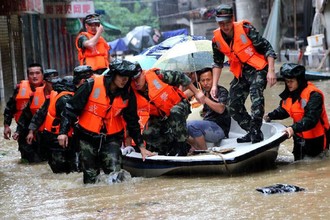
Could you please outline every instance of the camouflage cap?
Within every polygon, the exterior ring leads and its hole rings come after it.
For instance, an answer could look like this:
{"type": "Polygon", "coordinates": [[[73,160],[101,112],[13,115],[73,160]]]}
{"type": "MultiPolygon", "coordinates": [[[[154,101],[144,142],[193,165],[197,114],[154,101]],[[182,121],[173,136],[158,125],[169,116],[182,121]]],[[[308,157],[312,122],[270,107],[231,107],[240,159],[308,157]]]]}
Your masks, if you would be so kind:
{"type": "Polygon", "coordinates": [[[90,14],[85,17],[84,22],[88,24],[96,23],[100,23],[100,18],[99,14],[95,13],[94,14],[90,14]]]}
{"type": "Polygon", "coordinates": [[[231,6],[227,4],[223,4],[219,5],[216,9],[216,21],[219,22],[231,20],[233,16],[233,10],[232,6],[231,6]]]}

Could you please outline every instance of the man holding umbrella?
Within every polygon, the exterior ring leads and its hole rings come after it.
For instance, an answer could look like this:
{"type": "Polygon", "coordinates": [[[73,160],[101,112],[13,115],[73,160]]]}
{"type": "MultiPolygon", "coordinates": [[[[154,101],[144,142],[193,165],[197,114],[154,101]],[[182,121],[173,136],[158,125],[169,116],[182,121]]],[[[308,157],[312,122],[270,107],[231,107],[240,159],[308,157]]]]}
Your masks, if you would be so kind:
{"type": "Polygon", "coordinates": [[[84,28],[78,35],[76,39],[76,47],[78,51],[78,59],[81,65],[87,65],[91,66],[94,71],[98,74],[101,74],[108,68],[110,59],[109,52],[110,48],[106,41],[101,35],[103,33],[104,29],[100,23],[100,19],[98,14],[89,14],[84,19],[84,28]]]}

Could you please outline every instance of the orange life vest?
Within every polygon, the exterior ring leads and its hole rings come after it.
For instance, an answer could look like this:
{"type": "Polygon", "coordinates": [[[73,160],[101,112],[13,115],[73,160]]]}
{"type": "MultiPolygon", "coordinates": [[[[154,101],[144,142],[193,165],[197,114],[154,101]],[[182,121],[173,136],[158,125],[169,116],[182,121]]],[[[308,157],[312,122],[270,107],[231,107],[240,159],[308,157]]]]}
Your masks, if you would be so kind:
{"type": "Polygon", "coordinates": [[[329,129],[329,123],[324,103],[324,96],[322,92],[310,82],[308,82],[308,86],[303,90],[300,96],[301,98],[299,102],[292,103],[292,98],[290,98],[290,97],[283,101],[281,106],[287,111],[291,118],[293,118],[293,121],[296,122],[300,121],[303,117],[305,112],[304,109],[308,102],[310,98],[310,94],[315,91],[321,94],[323,98],[322,112],[320,120],[318,122],[315,127],[307,131],[297,134],[298,135],[306,139],[310,139],[314,138],[319,137],[325,134],[325,131],[329,129]]]}
{"type": "MultiPolygon", "coordinates": [[[[60,93],[59,93],[53,90],[50,94],[50,101],[48,109],[46,118],[44,124],[44,129],[54,134],[59,134],[60,126],[60,124],[54,124],[55,119],[59,119],[56,115],[56,104],[57,100],[63,96],[68,94],[72,95],[75,93],[67,91],[63,91],[60,93]]],[[[72,136],[72,133],[73,129],[71,129],[68,134],[68,136],[72,136]]]]}
{"type": "Polygon", "coordinates": [[[221,52],[228,57],[230,66],[230,70],[234,75],[237,78],[241,77],[243,64],[246,63],[258,70],[263,69],[267,64],[265,56],[257,52],[254,47],[251,40],[248,37],[243,27],[243,23],[249,23],[248,21],[244,20],[239,22],[234,22],[234,32],[233,43],[230,45],[223,39],[220,28],[216,29],[214,32],[214,39],[218,47],[220,52],[221,52]]]}
{"type": "MultiPolygon", "coordinates": [[[[135,90],[133,89],[134,92],[136,97],[137,103],[137,112],[139,117],[139,121],[141,132],[149,119],[151,106],[147,99],[145,98],[139,93],[135,90]]],[[[154,111],[156,110],[155,106],[154,108],[153,106],[154,111]]]]}
{"type": "Polygon", "coordinates": [[[42,106],[46,99],[44,91],[45,85],[39,87],[36,87],[34,94],[33,92],[33,98],[31,103],[30,104],[30,109],[32,114],[34,115],[37,111],[42,106]]]}
{"type": "Polygon", "coordinates": [[[82,113],[79,117],[79,125],[86,130],[99,134],[102,128],[105,126],[108,135],[110,135],[122,131],[124,127],[121,111],[128,106],[128,100],[123,100],[121,96],[118,96],[114,98],[112,105],[110,105],[110,98],[106,94],[106,89],[103,81],[104,77],[101,75],[97,75],[99,76],[94,76],[94,86],[82,113]]]}
{"type": "MultiPolygon", "coordinates": [[[[31,103],[30,104],[30,109],[33,116],[40,108],[44,103],[46,99],[46,97],[44,91],[45,85],[39,87],[36,87],[34,94],[33,92],[33,98],[31,103]]],[[[41,131],[45,130],[44,129],[44,122],[43,125],[40,126],[38,130],[41,131]]],[[[49,98],[48,96],[47,98],[49,98]]]]}
{"type": "Polygon", "coordinates": [[[19,119],[19,118],[21,115],[23,110],[27,104],[30,98],[33,94],[33,92],[31,89],[31,87],[28,80],[22,80],[18,86],[18,92],[15,98],[16,102],[16,111],[14,115],[14,118],[17,123],[19,119]]]}
{"type": "Polygon", "coordinates": [[[86,32],[81,32],[77,37],[75,42],[77,50],[78,50],[78,59],[80,63],[80,65],[87,65],[91,66],[93,70],[103,69],[104,68],[108,68],[109,66],[109,59],[108,61],[110,47],[102,36],[99,38],[97,43],[93,49],[91,49],[87,48],[83,49],[78,46],[78,41],[81,36],[82,35],[86,36],[89,39],[93,37],[94,35],[90,33],[86,32]]]}
{"type": "MultiPolygon", "coordinates": [[[[171,108],[178,103],[184,98],[186,98],[185,94],[182,91],[175,87],[165,83],[159,78],[155,72],[158,68],[155,68],[148,70],[145,75],[147,84],[148,84],[148,95],[150,100],[149,102],[153,105],[150,105],[150,110],[149,114],[151,115],[160,116],[169,116],[171,108]]],[[[136,98],[139,99],[139,97],[136,98]]]]}

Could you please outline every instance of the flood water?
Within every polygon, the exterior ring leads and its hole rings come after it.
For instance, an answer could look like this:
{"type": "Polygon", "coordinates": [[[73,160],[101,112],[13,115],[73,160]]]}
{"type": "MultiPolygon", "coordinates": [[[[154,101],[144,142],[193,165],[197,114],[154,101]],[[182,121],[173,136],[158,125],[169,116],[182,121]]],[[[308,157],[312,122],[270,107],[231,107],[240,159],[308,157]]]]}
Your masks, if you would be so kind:
{"type": "MultiPolygon", "coordinates": [[[[82,173],[62,174],[53,174],[47,163],[32,165],[21,164],[16,142],[3,139],[3,127],[0,128],[0,219],[7,219],[165,219],[329,219],[330,213],[330,159],[297,162],[293,163],[292,148],[292,139],[281,143],[277,164],[273,169],[232,176],[219,175],[197,176],[165,176],[154,178],[133,178],[126,182],[114,184],[99,183],[94,185],[83,185],[82,173]],[[306,189],[302,192],[265,195],[256,191],[256,188],[277,184],[277,183],[292,184],[306,189]]],[[[278,95],[284,88],[284,82],[279,82],[274,87],[265,89],[266,111],[272,111],[279,103],[278,95]]],[[[327,112],[330,112],[329,100],[330,94],[330,81],[315,81],[314,83],[325,92],[327,112]]],[[[219,83],[228,88],[228,84],[232,76],[223,72],[219,83]]],[[[0,119],[1,127],[3,124],[3,105],[0,119]]],[[[291,121],[286,119],[282,124],[289,125],[291,121]]],[[[16,129],[13,124],[12,129],[16,129]]]]}

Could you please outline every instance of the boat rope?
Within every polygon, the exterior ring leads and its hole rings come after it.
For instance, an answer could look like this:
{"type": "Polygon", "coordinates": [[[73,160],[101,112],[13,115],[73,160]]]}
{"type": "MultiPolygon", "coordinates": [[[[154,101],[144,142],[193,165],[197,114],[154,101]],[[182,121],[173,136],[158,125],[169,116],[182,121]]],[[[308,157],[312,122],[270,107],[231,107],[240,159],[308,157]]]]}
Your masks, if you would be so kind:
{"type": "Polygon", "coordinates": [[[230,171],[225,159],[224,158],[222,153],[217,152],[213,152],[213,154],[220,156],[220,157],[223,161],[227,172],[230,173],[230,171]]]}

